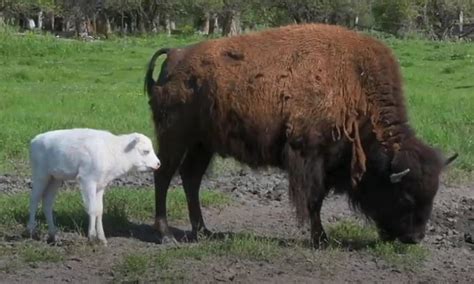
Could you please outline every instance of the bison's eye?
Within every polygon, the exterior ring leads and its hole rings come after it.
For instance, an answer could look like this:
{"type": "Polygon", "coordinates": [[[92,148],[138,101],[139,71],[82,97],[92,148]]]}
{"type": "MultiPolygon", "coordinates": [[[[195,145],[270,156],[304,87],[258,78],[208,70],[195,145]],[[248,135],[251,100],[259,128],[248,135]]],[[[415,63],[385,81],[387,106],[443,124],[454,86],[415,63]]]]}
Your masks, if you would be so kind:
{"type": "Polygon", "coordinates": [[[401,203],[406,207],[413,208],[415,205],[415,200],[412,196],[408,194],[404,194],[401,199],[401,203]]]}

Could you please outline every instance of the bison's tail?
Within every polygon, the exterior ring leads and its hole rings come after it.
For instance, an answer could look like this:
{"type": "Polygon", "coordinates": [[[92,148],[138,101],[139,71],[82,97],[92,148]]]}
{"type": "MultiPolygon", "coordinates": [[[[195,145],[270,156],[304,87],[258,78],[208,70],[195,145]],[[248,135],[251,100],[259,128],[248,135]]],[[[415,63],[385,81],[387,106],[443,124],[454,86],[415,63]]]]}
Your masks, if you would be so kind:
{"type": "Polygon", "coordinates": [[[156,61],[158,58],[160,56],[168,53],[170,49],[168,48],[162,48],[155,52],[155,53],[150,60],[148,64],[147,71],[145,76],[144,85],[144,91],[150,96],[152,95],[152,91],[154,84],[155,86],[155,81],[153,78],[153,73],[155,66],[156,61]]]}

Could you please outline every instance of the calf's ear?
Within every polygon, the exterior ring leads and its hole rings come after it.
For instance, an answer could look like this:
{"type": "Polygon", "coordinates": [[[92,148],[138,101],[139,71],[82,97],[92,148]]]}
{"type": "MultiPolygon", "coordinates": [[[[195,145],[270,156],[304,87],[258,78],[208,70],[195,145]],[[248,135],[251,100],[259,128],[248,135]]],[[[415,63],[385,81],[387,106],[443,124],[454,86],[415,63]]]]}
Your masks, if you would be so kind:
{"type": "Polygon", "coordinates": [[[140,137],[135,136],[131,138],[129,143],[127,145],[125,149],[125,152],[128,152],[132,150],[136,146],[140,139],[138,138],[140,137]]]}

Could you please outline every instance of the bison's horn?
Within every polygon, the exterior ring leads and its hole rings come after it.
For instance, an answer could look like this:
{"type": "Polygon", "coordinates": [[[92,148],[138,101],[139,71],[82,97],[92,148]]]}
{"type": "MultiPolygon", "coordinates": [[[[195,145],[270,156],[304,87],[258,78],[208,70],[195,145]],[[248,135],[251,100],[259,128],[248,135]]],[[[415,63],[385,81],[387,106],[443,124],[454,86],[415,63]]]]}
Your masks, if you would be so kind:
{"type": "Polygon", "coordinates": [[[454,154],[445,161],[444,164],[445,167],[449,165],[452,162],[458,157],[458,153],[456,153],[454,154]]]}
{"type": "Polygon", "coordinates": [[[403,177],[410,172],[410,169],[408,168],[403,171],[396,173],[394,173],[390,175],[390,179],[392,183],[396,183],[400,182],[403,177]]]}

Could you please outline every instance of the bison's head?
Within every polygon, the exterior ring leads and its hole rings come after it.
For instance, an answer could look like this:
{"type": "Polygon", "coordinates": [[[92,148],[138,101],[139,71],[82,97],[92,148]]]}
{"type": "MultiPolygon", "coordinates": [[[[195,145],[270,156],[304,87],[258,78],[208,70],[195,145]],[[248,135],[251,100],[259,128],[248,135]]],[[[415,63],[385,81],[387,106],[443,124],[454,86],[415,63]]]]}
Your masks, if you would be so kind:
{"type": "Polygon", "coordinates": [[[430,217],[433,205],[434,198],[437,192],[439,184],[439,177],[443,168],[456,158],[458,154],[444,161],[436,151],[418,141],[414,141],[396,152],[391,162],[382,167],[368,167],[366,174],[358,186],[351,195],[354,204],[358,207],[369,217],[376,222],[382,240],[393,240],[397,239],[405,243],[418,243],[424,238],[426,225],[430,217]]]}

